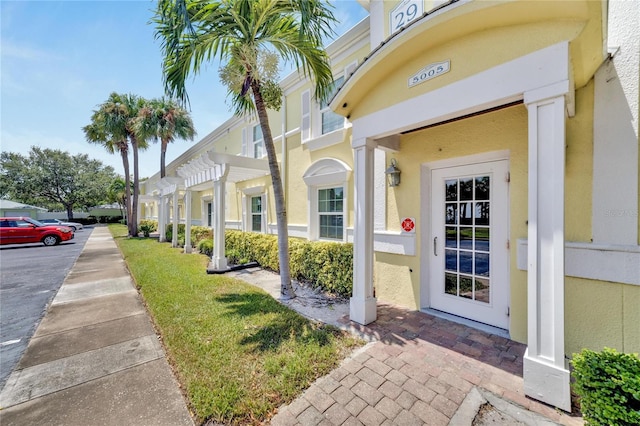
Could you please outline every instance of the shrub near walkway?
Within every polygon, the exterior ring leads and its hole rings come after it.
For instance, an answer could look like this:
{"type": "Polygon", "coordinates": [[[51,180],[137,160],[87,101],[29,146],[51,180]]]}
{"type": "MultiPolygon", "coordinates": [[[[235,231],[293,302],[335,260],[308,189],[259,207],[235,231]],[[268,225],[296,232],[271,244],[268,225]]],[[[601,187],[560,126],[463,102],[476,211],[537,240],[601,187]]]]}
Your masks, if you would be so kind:
{"type": "Polygon", "coordinates": [[[313,323],[278,302],[265,292],[244,282],[223,276],[206,274],[207,256],[183,254],[180,249],[172,249],[168,243],[158,243],[156,239],[126,238],[126,226],[115,225],[110,228],[161,335],[169,358],[184,389],[191,409],[198,422],[245,423],[259,423],[269,418],[280,405],[291,401],[317,378],[329,372],[345,357],[362,342],[336,328],[313,323]]]}

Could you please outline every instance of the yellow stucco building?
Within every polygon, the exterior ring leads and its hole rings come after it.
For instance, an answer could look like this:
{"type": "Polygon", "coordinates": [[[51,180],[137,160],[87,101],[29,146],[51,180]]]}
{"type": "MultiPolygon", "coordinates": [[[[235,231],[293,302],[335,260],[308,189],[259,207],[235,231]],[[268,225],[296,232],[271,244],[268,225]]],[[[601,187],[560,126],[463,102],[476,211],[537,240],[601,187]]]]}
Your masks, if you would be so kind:
{"type": "MultiPolygon", "coordinates": [[[[370,16],[328,46],[337,92],[329,102],[319,103],[312,97],[312,84],[295,73],[283,79],[283,109],[269,113],[283,179],[290,236],[354,242],[354,285],[350,311],[351,320],[366,324],[376,320],[376,302],[380,300],[435,314],[525,343],[524,380],[526,394],[566,410],[570,408],[568,357],[584,347],[598,350],[606,346],[627,352],[640,352],[639,138],[638,133],[640,62],[640,3],[627,1],[500,1],[360,0],[370,16]],[[391,187],[387,180],[392,162],[400,172],[400,183],[391,187]]],[[[154,176],[143,183],[143,217],[158,219],[162,226],[176,222],[275,234],[275,211],[261,133],[255,117],[232,117],[168,165],[167,177],[154,176]]],[[[212,260],[216,267],[225,268],[224,252],[218,249],[212,260]]]]}

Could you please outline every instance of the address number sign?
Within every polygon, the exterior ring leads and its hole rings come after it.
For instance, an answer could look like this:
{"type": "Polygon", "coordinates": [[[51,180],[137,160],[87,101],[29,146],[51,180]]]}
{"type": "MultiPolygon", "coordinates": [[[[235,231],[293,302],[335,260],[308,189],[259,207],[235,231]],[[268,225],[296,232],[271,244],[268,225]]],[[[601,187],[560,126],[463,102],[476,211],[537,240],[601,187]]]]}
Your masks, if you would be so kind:
{"type": "Polygon", "coordinates": [[[408,79],[408,87],[410,88],[414,86],[446,73],[450,70],[450,60],[440,62],[428,65],[424,68],[420,70],[415,74],[408,79]]]}
{"type": "Polygon", "coordinates": [[[423,0],[404,0],[390,12],[390,32],[394,33],[414,20],[420,17],[423,13],[423,0]]]}

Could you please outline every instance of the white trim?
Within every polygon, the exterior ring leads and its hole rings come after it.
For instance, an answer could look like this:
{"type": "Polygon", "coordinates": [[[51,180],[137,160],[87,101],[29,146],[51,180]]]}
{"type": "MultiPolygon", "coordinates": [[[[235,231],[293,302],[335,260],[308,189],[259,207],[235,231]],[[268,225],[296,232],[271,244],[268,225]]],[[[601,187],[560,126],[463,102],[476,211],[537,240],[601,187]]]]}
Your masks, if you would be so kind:
{"type": "Polygon", "coordinates": [[[232,220],[226,220],[225,223],[225,229],[236,230],[242,231],[242,221],[232,220]]]}
{"type": "Polygon", "coordinates": [[[307,143],[311,139],[312,135],[312,129],[311,96],[310,90],[306,90],[301,93],[301,122],[300,126],[301,132],[301,140],[303,144],[307,143]]]}
{"type": "Polygon", "coordinates": [[[374,231],[374,251],[378,252],[395,254],[412,256],[416,256],[416,244],[417,238],[415,233],[411,234],[388,231],[374,231]]]}
{"type": "MultiPolygon", "coordinates": [[[[581,242],[565,242],[565,276],[633,285],[640,285],[640,246],[585,243],[581,242]]],[[[517,266],[519,270],[527,270],[527,256],[528,244],[527,239],[522,238],[517,240],[517,266]]]]}
{"type": "Polygon", "coordinates": [[[385,172],[386,168],[386,153],[380,149],[375,149],[374,154],[374,231],[386,231],[387,185],[385,172]]]}
{"type": "Polygon", "coordinates": [[[482,153],[434,161],[429,162],[422,165],[426,170],[430,171],[438,169],[462,166],[473,164],[477,164],[502,160],[509,160],[510,156],[510,150],[496,150],[482,153]]]}
{"type": "Polygon", "coordinates": [[[346,135],[346,128],[342,128],[320,136],[314,137],[310,139],[303,143],[303,147],[306,147],[310,151],[314,151],[338,144],[344,142],[346,135]]]}
{"type": "Polygon", "coordinates": [[[328,185],[337,184],[343,184],[349,180],[352,170],[347,164],[340,160],[332,158],[323,158],[311,164],[304,173],[302,177],[305,182],[308,186],[328,185]]]}
{"type": "Polygon", "coordinates": [[[241,190],[244,195],[251,196],[259,195],[264,193],[265,191],[265,187],[264,185],[261,185],[257,186],[245,188],[241,190]]]}

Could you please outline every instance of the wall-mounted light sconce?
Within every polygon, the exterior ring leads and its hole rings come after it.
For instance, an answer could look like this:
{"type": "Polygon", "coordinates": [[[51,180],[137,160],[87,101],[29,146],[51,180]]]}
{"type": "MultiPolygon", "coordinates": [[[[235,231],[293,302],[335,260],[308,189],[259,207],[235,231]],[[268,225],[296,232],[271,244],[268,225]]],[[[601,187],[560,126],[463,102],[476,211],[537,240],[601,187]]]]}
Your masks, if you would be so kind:
{"type": "Polygon", "coordinates": [[[395,187],[400,184],[400,180],[401,170],[397,168],[397,163],[395,159],[391,159],[390,166],[385,170],[385,174],[387,177],[388,185],[391,187],[395,187]]]}

